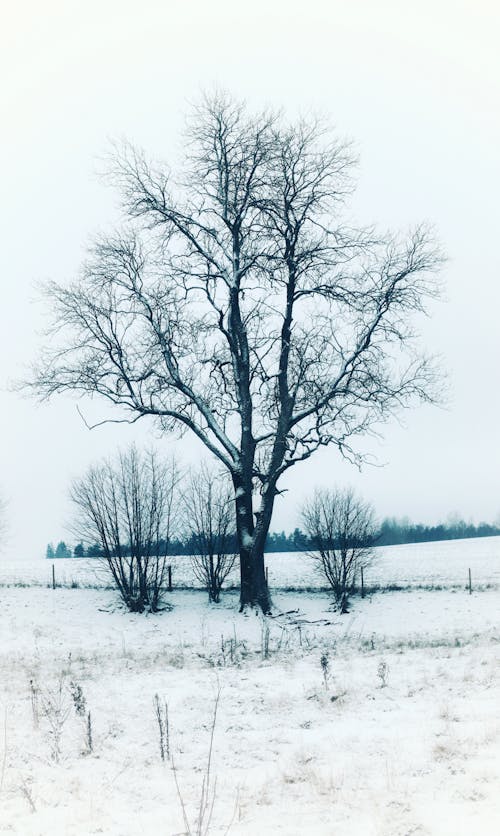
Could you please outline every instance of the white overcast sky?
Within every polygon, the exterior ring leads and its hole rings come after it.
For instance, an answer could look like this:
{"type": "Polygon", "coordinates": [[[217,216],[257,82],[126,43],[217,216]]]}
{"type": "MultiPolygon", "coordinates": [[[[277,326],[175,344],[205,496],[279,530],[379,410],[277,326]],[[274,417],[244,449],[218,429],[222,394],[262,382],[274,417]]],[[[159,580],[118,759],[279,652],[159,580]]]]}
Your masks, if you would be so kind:
{"type": "MultiPolygon", "coordinates": [[[[10,549],[41,556],[48,541],[63,538],[70,511],[66,497],[68,482],[91,462],[133,438],[145,443],[153,438],[151,424],[86,431],[69,395],[42,407],[9,391],[8,385],[38,353],[47,314],[37,302],[36,282],[50,278],[63,281],[75,275],[92,233],[117,221],[115,197],[94,174],[110,138],[126,136],[158,157],[169,158],[179,150],[179,133],[188,104],[204,87],[223,86],[258,107],[268,103],[294,114],[315,110],[329,115],[341,134],[354,138],[360,155],[359,188],[353,205],[360,222],[401,229],[421,220],[433,221],[450,259],[445,271],[446,297],[423,326],[426,348],[442,353],[450,377],[451,399],[446,411],[428,407],[404,414],[404,425],[387,426],[384,441],[370,447],[386,466],[357,472],[329,450],[290,475],[287,494],[278,503],[272,529],[291,528],[297,524],[299,504],[314,484],[351,483],[373,502],[379,515],[407,515],[417,521],[434,522],[455,511],[475,521],[495,519],[500,514],[500,340],[499,155],[500,7],[494,0],[414,2],[375,0],[255,0],[249,4],[226,0],[171,2],[167,0],[59,0],[2,2],[0,26],[0,72],[2,197],[1,201],[0,438],[0,486],[9,503],[10,549]]],[[[199,451],[170,439],[157,440],[166,453],[178,448],[187,462],[196,458],[199,451]]]]}

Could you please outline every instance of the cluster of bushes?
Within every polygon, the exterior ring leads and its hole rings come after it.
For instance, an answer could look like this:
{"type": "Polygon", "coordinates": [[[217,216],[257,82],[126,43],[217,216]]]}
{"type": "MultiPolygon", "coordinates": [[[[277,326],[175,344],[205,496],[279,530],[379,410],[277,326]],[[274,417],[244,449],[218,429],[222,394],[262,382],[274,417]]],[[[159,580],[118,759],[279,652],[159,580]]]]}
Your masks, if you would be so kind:
{"type": "MultiPolygon", "coordinates": [[[[234,525],[234,504],[228,482],[222,475],[202,467],[190,475],[182,477],[174,460],[165,461],[153,451],[141,454],[134,446],[113,460],[105,460],[91,468],[71,485],[70,496],[75,512],[72,530],[80,541],[73,551],[74,557],[95,557],[101,559],[127,608],[133,612],[156,611],[160,608],[168,577],[168,557],[177,552],[176,545],[180,542],[189,542],[193,571],[208,593],[209,601],[218,602],[222,587],[236,560],[234,525]],[[85,548],[84,543],[94,544],[85,548]]],[[[71,557],[71,552],[63,542],[55,549],[49,544],[46,557],[71,557]]]]}
{"type": "MultiPolygon", "coordinates": [[[[71,486],[70,496],[76,511],[73,530],[80,540],[72,552],[63,541],[47,547],[47,558],[96,557],[103,561],[125,605],[132,612],[157,611],[160,607],[168,576],[168,558],[175,554],[190,554],[195,577],[208,592],[209,601],[219,603],[222,588],[239,555],[235,530],[234,496],[228,478],[203,466],[190,476],[182,478],[174,461],[165,462],[153,451],[142,455],[133,447],[113,460],[106,460],[90,469],[71,486]]],[[[387,520],[377,527],[372,507],[349,490],[318,490],[302,509],[303,531],[297,527],[289,539],[284,535],[270,535],[268,550],[299,550],[308,553],[331,588],[338,610],[346,612],[361,570],[373,562],[375,545],[412,541],[412,535],[424,541],[435,529],[387,520]]],[[[455,521],[448,526],[449,537],[473,536],[473,532],[499,533],[494,526],[468,526],[460,521],[455,521]]]]}
{"type": "MultiPolygon", "coordinates": [[[[186,478],[182,478],[174,461],[165,462],[154,452],[141,454],[133,447],[113,460],[106,460],[90,469],[71,486],[70,495],[75,511],[73,530],[80,538],[72,553],[63,541],[47,547],[47,558],[96,557],[102,561],[128,610],[133,612],[156,611],[160,608],[168,577],[168,558],[178,551],[178,543],[188,546],[194,574],[208,593],[209,601],[218,603],[223,586],[239,555],[235,533],[235,513],[233,492],[227,479],[203,466],[186,478]]],[[[368,565],[376,538],[373,509],[355,496],[352,491],[319,491],[302,511],[306,534],[297,529],[294,533],[295,548],[307,549],[330,585],[339,609],[345,613],[360,565],[368,565]]]]}

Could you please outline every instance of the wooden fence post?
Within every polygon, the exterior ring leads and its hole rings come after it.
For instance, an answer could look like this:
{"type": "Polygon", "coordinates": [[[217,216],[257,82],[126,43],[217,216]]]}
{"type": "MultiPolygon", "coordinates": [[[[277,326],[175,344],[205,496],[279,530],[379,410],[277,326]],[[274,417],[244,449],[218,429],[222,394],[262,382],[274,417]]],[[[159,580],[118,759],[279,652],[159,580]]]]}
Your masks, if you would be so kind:
{"type": "Polygon", "coordinates": [[[172,566],[168,564],[168,591],[172,593],[172,566]]]}
{"type": "Polygon", "coordinates": [[[471,596],[472,592],[472,588],[471,575],[471,570],[469,567],[468,571],[469,585],[469,593],[471,596]]]}
{"type": "Polygon", "coordinates": [[[265,570],[266,586],[268,586],[268,579],[269,581],[268,574],[268,565],[267,567],[266,565],[265,570]]]}
{"type": "Polygon", "coordinates": [[[364,574],[363,567],[361,567],[361,597],[363,598],[365,597],[364,582],[364,574]]]}
{"type": "Polygon", "coordinates": [[[56,589],[55,574],[55,567],[53,562],[52,565],[52,587],[54,591],[56,589]]]}

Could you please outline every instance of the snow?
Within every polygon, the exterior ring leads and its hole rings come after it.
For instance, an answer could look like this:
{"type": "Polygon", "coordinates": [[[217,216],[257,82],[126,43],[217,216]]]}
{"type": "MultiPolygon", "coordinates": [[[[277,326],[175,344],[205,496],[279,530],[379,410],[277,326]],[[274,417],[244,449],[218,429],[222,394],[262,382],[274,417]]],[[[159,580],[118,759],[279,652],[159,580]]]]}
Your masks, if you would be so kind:
{"type": "MultiPolygon", "coordinates": [[[[339,836],[465,836],[476,830],[484,836],[496,835],[500,806],[497,789],[500,766],[499,684],[498,680],[499,538],[384,549],[373,577],[402,582],[410,588],[356,598],[348,615],[335,614],[326,592],[274,592],[275,618],[237,614],[237,592],[226,593],[220,606],[208,605],[204,592],[176,589],[169,597],[172,610],[148,616],[125,613],[88,561],[55,561],[56,577],[90,583],[97,588],[49,588],[51,563],[22,560],[0,563],[0,833],[24,836],[131,836],[161,833],[172,836],[186,832],[170,760],[161,763],[153,701],[156,694],[168,701],[171,749],[180,789],[193,830],[208,751],[214,701],[220,687],[220,700],[214,739],[212,778],[217,780],[211,833],[256,834],[339,836]],[[46,696],[62,681],[63,700],[70,711],[62,727],[59,764],[52,759],[53,742],[42,710],[36,724],[29,680],[46,696]],[[92,719],[94,752],[86,753],[84,720],[75,713],[69,690],[70,681],[81,685],[92,719]],[[470,596],[464,588],[469,565],[479,587],[470,596]],[[321,656],[327,655],[328,676],[325,688],[321,656]],[[381,662],[387,666],[385,687],[379,674],[381,662]]],[[[300,567],[311,566],[304,556],[268,555],[269,571],[283,588],[295,585],[300,567]]],[[[305,580],[320,584],[311,569],[305,580]]]]}
{"type": "Polygon", "coordinates": [[[248,531],[243,530],[242,535],[242,541],[244,546],[248,549],[252,547],[253,541],[253,537],[250,535],[248,531]]]}
{"type": "MultiPolygon", "coordinates": [[[[365,570],[364,577],[366,585],[437,586],[463,588],[468,582],[468,569],[471,569],[473,586],[500,585],[500,537],[492,537],[375,548],[376,559],[373,566],[365,570]]],[[[59,559],[53,561],[20,557],[0,560],[0,584],[28,583],[44,585],[51,582],[52,563],[54,564],[57,583],[69,586],[75,584],[105,587],[109,582],[98,561],[83,559],[59,559]]],[[[324,579],[316,570],[314,562],[304,553],[271,553],[266,555],[270,586],[283,589],[306,587],[319,588],[325,585],[324,579]]],[[[170,557],[174,586],[200,586],[192,571],[190,558],[183,556],[170,557]]],[[[237,584],[239,571],[236,565],[227,583],[237,584]]]]}

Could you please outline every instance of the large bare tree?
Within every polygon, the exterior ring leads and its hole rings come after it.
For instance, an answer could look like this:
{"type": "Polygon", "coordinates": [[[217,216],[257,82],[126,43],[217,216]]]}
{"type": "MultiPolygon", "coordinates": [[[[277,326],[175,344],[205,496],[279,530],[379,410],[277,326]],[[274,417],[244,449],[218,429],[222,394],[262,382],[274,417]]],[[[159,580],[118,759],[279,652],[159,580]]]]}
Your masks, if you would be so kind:
{"type": "Polygon", "coordinates": [[[328,445],[336,445],[343,455],[356,460],[355,440],[405,405],[435,398],[435,374],[432,362],[416,353],[414,319],[437,290],[433,274],[442,260],[429,232],[421,226],[403,240],[356,227],[343,219],[345,200],[352,190],[353,158],[348,144],[331,135],[320,123],[302,120],[289,125],[281,116],[267,112],[255,115],[223,93],[204,99],[188,121],[184,169],[174,179],[166,165],[150,164],[143,153],[128,144],[116,150],[109,175],[122,194],[125,219],[121,232],[95,241],[78,280],[69,285],[50,284],[48,292],[55,314],[55,334],[36,371],[34,387],[43,398],[66,390],[103,397],[121,410],[116,420],[153,417],[165,432],[188,430],[197,436],[230,473],[234,492],[241,572],[241,607],[256,605],[268,612],[271,603],[265,579],[263,551],[281,478],[288,470],[328,445]]]}

